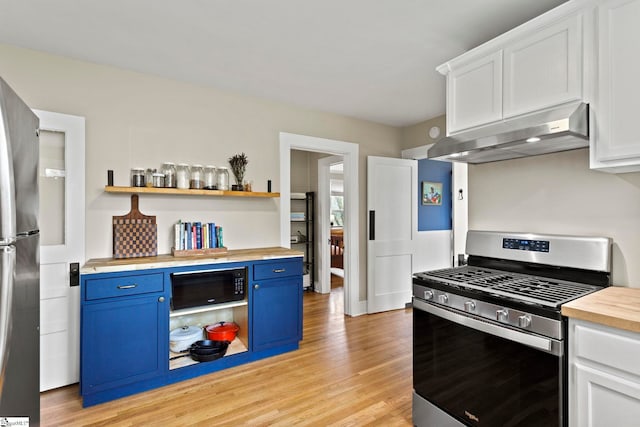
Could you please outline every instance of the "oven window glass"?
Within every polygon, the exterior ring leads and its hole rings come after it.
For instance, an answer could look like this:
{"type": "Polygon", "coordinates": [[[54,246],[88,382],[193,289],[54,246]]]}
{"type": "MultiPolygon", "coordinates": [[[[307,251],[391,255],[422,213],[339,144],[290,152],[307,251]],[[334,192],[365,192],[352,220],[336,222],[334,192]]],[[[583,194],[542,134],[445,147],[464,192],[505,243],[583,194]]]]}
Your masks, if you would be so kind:
{"type": "Polygon", "coordinates": [[[559,409],[562,393],[562,358],[533,349],[527,346],[475,330],[414,308],[414,390],[421,396],[467,425],[480,426],[559,426],[562,422],[559,409]]]}

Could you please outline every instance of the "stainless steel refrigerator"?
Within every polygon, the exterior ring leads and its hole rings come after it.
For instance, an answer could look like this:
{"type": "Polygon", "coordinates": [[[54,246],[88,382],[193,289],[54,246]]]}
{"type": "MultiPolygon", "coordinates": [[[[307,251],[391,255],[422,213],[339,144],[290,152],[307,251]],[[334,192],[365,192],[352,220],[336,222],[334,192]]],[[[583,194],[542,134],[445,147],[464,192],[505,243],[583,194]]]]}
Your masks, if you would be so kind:
{"type": "Polygon", "coordinates": [[[0,383],[0,425],[6,419],[10,421],[28,421],[30,426],[39,425],[40,418],[39,387],[39,239],[38,214],[39,204],[38,185],[39,142],[38,135],[39,119],[6,83],[0,78],[0,383]]]}

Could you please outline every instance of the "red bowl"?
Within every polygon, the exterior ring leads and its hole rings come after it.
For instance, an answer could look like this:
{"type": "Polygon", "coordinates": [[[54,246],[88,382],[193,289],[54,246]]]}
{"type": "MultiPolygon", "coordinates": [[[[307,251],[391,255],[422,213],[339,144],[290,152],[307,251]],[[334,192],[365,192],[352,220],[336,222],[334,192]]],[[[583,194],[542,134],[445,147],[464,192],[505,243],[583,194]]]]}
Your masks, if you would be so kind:
{"type": "Polygon", "coordinates": [[[230,342],[234,340],[239,330],[239,326],[233,322],[219,322],[219,323],[211,325],[206,326],[205,329],[207,336],[208,340],[219,341],[226,341],[230,342]]]}

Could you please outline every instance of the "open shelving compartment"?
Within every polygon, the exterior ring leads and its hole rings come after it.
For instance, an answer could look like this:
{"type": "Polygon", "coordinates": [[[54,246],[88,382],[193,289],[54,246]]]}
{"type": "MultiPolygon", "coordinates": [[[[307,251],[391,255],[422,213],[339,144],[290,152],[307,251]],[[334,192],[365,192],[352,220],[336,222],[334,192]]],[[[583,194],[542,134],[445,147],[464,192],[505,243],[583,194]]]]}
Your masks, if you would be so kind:
{"type": "MultiPolygon", "coordinates": [[[[248,303],[246,299],[244,300],[218,304],[211,306],[196,307],[187,309],[175,310],[170,312],[169,331],[185,326],[197,326],[203,329],[203,339],[206,339],[205,334],[204,327],[221,322],[234,322],[240,327],[237,336],[230,344],[224,357],[230,356],[248,351],[249,340],[248,335],[248,303]]],[[[176,353],[169,350],[169,370],[176,369],[201,363],[215,363],[215,360],[210,362],[199,362],[192,359],[188,353],[176,353]]]]}

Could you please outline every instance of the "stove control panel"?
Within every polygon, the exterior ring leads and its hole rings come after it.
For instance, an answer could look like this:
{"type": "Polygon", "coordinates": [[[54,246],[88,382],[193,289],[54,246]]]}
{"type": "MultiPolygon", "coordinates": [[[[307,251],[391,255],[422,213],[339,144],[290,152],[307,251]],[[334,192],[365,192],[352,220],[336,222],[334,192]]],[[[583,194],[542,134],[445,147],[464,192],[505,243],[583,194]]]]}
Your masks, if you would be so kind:
{"type": "Polygon", "coordinates": [[[502,305],[498,305],[479,299],[474,299],[448,291],[448,292],[414,283],[413,288],[413,295],[416,300],[420,300],[428,304],[442,307],[462,313],[466,316],[476,318],[482,318],[489,322],[494,322],[509,328],[524,330],[555,339],[563,339],[562,323],[558,320],[550,318],[502,305]]]}
{"type": "Polygon", "coordinates": [[[505,249],[509,249],[529,251],[536,252],[549,252],[549,241],[543,240],[514,239],[512,238],[503,238],[503,243],[502,247],[505,249]]]}

